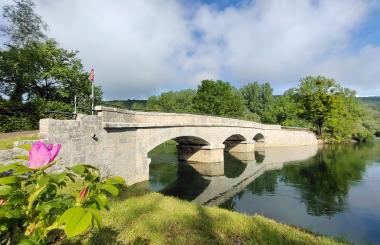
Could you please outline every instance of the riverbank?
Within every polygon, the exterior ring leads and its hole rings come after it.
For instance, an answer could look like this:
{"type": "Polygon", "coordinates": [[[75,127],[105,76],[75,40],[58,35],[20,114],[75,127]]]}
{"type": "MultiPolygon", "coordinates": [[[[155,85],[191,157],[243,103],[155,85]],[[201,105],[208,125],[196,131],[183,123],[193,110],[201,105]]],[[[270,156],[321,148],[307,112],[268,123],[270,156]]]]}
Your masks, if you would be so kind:
{"type": "Polygon", "coordinates": [[[303,230],[279,223],[259,215],[249,216],[215,207],[208,207],[151,192],[138,188],[132,187],[124,191],[118,198],[111,201],[109,211],[103,212],[104,227],[91,235],[71,241],[72,243],[91,244],[342,244],[333,239],[309,233],[303,230]]]}

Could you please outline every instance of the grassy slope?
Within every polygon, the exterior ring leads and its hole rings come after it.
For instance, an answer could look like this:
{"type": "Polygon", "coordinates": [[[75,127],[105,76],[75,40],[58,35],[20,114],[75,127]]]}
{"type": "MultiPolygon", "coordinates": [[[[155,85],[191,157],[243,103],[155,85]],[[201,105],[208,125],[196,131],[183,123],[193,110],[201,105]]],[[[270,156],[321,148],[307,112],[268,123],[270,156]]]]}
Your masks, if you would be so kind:
{"type": "Polygon", "coordinates": [[[18,136],[2,139],[0,139],[0,150],[12,149],[15,141],[26,140],[34,140],[39,139],[39,136],[37,135],[20,135],[22,136],[18,136]]]}
{"type": "Polygon", "coordinates": [[[207,207],[159,194],[132,188],[126,191],[117,199],[112,201],[108,212],[103,212],[104,218],[104,226],[101,230],[89,237],[74,241],[74,243],[105,244],[339,244],[338,242],[326,237],[318,236],[303,231],[274,221],[258,215],[249,216],[214,207],[207,207]]]}

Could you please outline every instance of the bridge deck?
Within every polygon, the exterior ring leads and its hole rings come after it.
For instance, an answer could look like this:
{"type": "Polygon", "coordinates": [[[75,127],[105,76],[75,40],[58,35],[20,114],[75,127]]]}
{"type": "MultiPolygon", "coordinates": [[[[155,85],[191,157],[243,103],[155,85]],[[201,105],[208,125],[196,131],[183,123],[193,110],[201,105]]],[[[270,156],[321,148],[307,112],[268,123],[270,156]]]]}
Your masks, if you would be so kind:
{"type": "MultiPolygon", "coordinates": [[[[191,123],[127,123],[107,122],[103,122],[102,124],[104,129],[113,128],[153,128],[174,127],[232,127],[245,128],[262,129],[266,129],[265,124],[264,126],[246,125],[232,125],[228,123],[197,123],[199,124],[191,123]]],[[[269,130],[279,130],[271,127],[266,128],[269,130]]]]}

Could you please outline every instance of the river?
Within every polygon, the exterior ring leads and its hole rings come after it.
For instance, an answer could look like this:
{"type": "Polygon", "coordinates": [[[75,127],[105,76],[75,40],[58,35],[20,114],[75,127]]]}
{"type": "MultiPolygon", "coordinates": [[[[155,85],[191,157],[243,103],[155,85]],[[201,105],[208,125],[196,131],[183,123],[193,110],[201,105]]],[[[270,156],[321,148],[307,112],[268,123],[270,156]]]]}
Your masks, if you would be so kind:
{"type": "Polygon", "coordinates": [[[154,191],[206,205],[214,205],[231,210],[243,213],[252,214],[258,213],[280,222],[302,227],[318,233],[336,237],[359,244],[380,244],[380,141],[370,144],[354,144],[330,145],[322,147],[313,146],[264,148],[250,154],[231,154],[226,152],[224,163],[204,164],[191,164],[177,161],[176,148],[174,144],[163,144],[151,151],[149,157],[151,158],[149,188],[154,191]]]}

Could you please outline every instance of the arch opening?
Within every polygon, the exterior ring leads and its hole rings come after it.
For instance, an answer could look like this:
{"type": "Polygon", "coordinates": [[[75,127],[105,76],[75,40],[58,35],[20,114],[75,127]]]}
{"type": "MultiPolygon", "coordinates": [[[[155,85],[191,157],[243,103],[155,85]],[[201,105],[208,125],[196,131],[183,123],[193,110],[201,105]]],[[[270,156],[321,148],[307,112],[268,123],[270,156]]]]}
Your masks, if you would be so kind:
{"type": "Polygon", "coordinates": [[[224,151],[228,151],[227,152],[231,151],[244,141],[246,141],[246,138],[243,136],[239,134],[234,134],[226,139],[223,143],[225,146],[224,151]]]}
{"type": "Polygon", "coordinates": [[[264,147],[265,145],[265,138],[263,134],[262,133],[258,133],[254,136],[253,141],[254,139],[255,143],[256,148],[264,147]]]}
{"type": "MultiPolygon", "coordinates": [[[[210,144],[205,140],[198,137],[188,136],[183,136],[179,137],[175,137],[160,144],[148,152],[148,156],[151,160],[149,166],[149,182],[147,182],[150,190],[156,191],[168,195],[179,197],[188,200],[192,200],[209,185],[209,181],[204,178],[204,174],[198,168],[193,166],[192,162],[181,160],[183,156],[183,149],[200,149],[205,146],[207,147],[210,144]],[[198,188],[193,188],[195,186],[198,188]]],[[[186,154],[190,154],[189,151],[186,151],[186,154]]],[[[191,153],[196,154],[196,151],[191,153]]]]}

